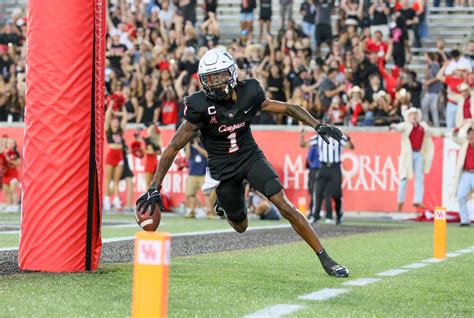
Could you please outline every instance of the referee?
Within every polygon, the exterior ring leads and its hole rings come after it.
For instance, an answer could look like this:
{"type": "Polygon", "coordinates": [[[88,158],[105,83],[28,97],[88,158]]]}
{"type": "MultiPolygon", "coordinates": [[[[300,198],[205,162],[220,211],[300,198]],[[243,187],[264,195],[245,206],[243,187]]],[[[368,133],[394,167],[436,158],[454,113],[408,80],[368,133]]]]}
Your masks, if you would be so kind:
{"type": "Polygon", "coordinates": [[[333,223],[332,208],[332,199],[334,199],[337,218],[335,224],[337,225],[341,224],[342,218],[342,213],[341,209],[342,203],[342,180],[341,163],[342,147],[345,147],[349,149],[354,149],[354,145],[349,136],[344,135],[340,143],[331,138],[329,145],[321,138],[317,134],[308,141],[309,145],[313,145],[318,147],[320,166],[316,175],[316,204],[313,215],[315,223],[319,220],[323,197],[325,197],[326,211],[326,223],[333,223]]]}

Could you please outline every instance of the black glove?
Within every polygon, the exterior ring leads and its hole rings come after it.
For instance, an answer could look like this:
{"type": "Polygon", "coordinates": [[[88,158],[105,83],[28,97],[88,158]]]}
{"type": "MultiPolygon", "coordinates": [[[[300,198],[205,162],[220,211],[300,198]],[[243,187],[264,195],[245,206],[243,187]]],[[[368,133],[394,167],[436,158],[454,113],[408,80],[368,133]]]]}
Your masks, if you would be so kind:
{"type": "Polygon", "coordinates": [[[157,204],[162,212],[164,210],[162,201],[160,193],[161,186],[157,187],[151,187],[148,191],[144,193],[138,198],[136,202],[136,206],[137,212],[143,214],[149,211],[149,216],[153,215],[156,206],[157,204]]]}
{"type": "Polygon", "coordinates": [[[341,130],[340,130],[334,126],[327,126],[320,124],[318,124],[315,128],[315,129],[318,134],[325,142],[329,144],[329,137],[331,137],[337,141],[338,142],[340,142],[342,138],[343,134],[341,130]]]}

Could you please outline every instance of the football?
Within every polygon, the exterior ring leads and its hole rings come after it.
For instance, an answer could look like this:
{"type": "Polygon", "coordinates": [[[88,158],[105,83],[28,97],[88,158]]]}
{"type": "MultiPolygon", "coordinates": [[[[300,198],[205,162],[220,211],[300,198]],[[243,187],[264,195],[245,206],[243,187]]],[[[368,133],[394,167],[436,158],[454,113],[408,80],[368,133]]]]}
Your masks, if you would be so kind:
{"type": "Polygon", "coordinates": [[[160,208],[157,204],[153,213],[150,217],[150,215],[148,210],[143,214],[137,212],[137,208],[135,205],[135,217],[137,222],[140,227],[146,231],[148,231],[152,232],[156,231],[159,226],[161,218],[161,212],[160,208]]]}

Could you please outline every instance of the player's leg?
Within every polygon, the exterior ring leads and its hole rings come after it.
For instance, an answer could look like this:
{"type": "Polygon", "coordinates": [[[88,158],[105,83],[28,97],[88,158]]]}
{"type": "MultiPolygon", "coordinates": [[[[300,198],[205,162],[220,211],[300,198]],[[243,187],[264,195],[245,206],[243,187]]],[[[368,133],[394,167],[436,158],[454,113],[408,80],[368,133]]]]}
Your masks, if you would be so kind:
{"type": "Polygon", "coordinates": [[[282,186],[275,171],[264,157],[257,160],[252,165],[247,174],[247,179],[252,186],[258,191],[267,197],[278,209],[283,217],[287,219],[291,224],[294,230],[302,237],[318,256],[326,272],[330,275],[338,277],[348,277],[348,270],[338,264],[333,260],[329,256],[324,249],[315,232],[306,218],[296,208],[288,199],[285,194],[282,186]]]}
{"type": "Polygon", "coordinates": [[[11,204],[13,204],[11,198],[10,185],[6,183],[3,183],[2,187],[4,192],[5,198],[5,203],[7,206],[11,204]]]}
{"type": "Polygon", "coordinates": [[[123,169],[123,163],[115,167],[113,177],[113,194],[114,192],[113,206],[117,209],[121,209],[122,207],[121,201],[119,195],[119,183],[122,175],[123,169]]]}
{"type": "MultiPolygon", "coordinates": [[[[325,167],[321,167],[318,171],[316,177],[316,186],[315,184],[316,190],[316,205],[314,214],[315,220],[317,222],[320,218],[320,214],[324,197],[325,195],[327,186],[330,180],[329,176],[327,174],[327,168],[325,167]]],[[[330,204],[330,199],[325,201],[327,205],[328,200],[330,204]]]]}
{"type": "Polygon", "coordinates": [[[216,205],[220,208],[224,209],[227,221],[237,232],[241,233],[245,232],[248,226],[248,221],[246,211],[244,194],[245,190],[242,180],[235,179],[222,180],[216,190],[217,198],[216,205]]]}

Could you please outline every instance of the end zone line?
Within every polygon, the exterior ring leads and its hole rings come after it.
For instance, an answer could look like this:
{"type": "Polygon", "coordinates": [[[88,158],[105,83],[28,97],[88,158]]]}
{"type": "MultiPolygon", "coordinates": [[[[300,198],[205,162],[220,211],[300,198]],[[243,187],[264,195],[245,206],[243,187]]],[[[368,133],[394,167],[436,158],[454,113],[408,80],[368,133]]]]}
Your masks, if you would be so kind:
{"type": "MultiPolygon", "coordinates": [[[[200,231],[190,232],[186,232],[171,234],[171,237],[176,237],[195,236],[215,234],[232,233],[236,233],[234,229],[230,228],[229,229],[213,230],[200,231]]],[[[267,229],[271,229],[290,228],[292,224],[277,224],[277,225],[249,227],[246,232],[261,230],[267,229]]],[[[121,237],[102,239],[102,243],[110,243],[117,242],[134,240],[136,236],[129,236],[125,237],[121,237]]],[[[9,251],[17,251],[19,247],[13,247],[9,248],[0,248],[0,252],[9,251]]]]}

